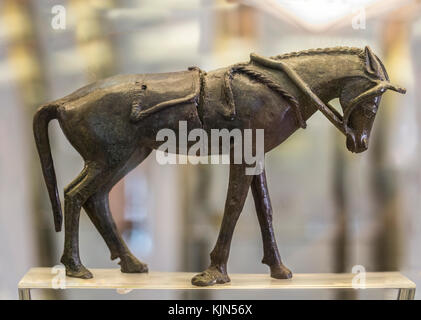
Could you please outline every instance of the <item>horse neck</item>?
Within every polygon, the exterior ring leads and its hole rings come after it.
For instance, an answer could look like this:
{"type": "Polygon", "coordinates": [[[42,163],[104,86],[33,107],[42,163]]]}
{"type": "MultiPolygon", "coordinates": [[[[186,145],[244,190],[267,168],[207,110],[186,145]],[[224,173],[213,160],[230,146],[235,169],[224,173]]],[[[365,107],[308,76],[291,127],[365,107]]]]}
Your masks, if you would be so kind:
{"type": "MultiPolygon", "coordinates": [[[[352,78],[363,74],[363,61],[355,54],[348,53],[332,54],[322,54],[318,54],[301,56],[290,58],[284,60],[301,78],[322,101],[326,103],[335,98],[339,97],[342,88],[347,81],[352,78]]],[[[302,112],[307,120],[317,109],[314,103],[310,103],[302,112]]]]}

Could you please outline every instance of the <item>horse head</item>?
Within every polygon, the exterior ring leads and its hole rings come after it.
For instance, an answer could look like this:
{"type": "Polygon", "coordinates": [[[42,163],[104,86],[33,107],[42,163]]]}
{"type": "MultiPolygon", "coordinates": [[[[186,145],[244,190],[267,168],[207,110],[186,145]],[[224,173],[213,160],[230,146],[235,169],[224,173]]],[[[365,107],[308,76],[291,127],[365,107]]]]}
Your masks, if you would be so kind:
{"type": "Polygon", "coordinates": [[[367,45],[364,50],[365,62],[363,65],[364,73],[362,77],[358,77],[350,78],[348,82],[342,88],[339,99],[343,110],[343,120],[344,132],[346,136],[346,145],[349,151],[359,153],[367,150],[372,126],[380,104],[382,94],[388,89],[404,94],[406,90],[390,83],[389,78],[384,66],[378,57],[372,51],[367,45]]]}

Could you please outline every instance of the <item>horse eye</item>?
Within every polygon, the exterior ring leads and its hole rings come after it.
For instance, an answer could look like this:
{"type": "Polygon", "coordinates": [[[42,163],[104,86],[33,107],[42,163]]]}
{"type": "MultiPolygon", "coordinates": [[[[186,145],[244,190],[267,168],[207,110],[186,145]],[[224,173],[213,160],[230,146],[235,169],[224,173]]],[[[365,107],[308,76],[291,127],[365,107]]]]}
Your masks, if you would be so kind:
{"type": "Polygon", "coordinates": [[[364,108],[363,112],[364,116],[370,119],[371,118],[376,114],[376,110],[373,108],[364,108]]]}

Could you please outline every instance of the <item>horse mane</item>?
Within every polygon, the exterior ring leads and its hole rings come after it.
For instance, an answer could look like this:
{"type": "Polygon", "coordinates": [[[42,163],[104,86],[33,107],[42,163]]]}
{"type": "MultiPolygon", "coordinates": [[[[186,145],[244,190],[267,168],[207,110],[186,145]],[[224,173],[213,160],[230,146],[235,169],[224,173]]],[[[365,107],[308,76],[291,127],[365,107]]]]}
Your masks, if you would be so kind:
{"type": "Polygon", "coordinates": [[[303,56],[317,55],[326,54],[351,54],[356,55],[363,60],[365,56],[364,51],[365,50],[355,47],[337,46],[339,47],[322,48],[310,49],[282,54],[270,57],[272,59],[278,60],[291,58],[303,56]]]}

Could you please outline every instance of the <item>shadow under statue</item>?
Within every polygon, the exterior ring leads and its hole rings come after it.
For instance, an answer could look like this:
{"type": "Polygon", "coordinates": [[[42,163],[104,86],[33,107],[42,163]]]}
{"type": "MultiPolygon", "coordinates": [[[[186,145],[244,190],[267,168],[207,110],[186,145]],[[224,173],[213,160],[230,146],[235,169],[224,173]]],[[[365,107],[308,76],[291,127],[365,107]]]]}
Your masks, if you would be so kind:
{"type": "MultiPolygon", "coordinates": [[[[84,87],[65,97],[41,106],[35,114],[33,125],[35,139],[53,211],[56,232],[61,230],[62,212],[48,136],[48,122],[57,118],[65,136],[86,161],[83,170],[64,190],[65,243],[61,262],[66,266],[66,275],[87,279],[93,276],[82,264],[79,255],[78,229],[80,212],[83,207],[109,247],[112,259],[120,258],[121,272],[140,273],[148,271],[147,265],[139,261],[131,252],[119,234],[110,212],[108,194],[114,185],[164,142],[156,140],[157,131],[164,128],[178,130],[179,121],[186,121],[188,133],[194,129],[202,129],[209,134],[211,129],[264,129],[264,153],[268,152],[280,144],[300,128],[306,128],[306,121],[318,110],[346,136],[346,147],[353,153],[367,150],[371,130],[382,94],[389,89],[405,94],[404,89],[390,83],[386,70],[379,58],[368,48],[333,47],[289,53],[268,58],[255,54],[250,54],[250,61],[207,72],[191,66],[187,71],[170,73],[119,75],[101,80],[84,87]],[[333,108],[328,102],[339,97],[343,115],[333,108]]],[[[272,226],[272,209],[264,170],[258,175],[245,175],[246,164],[236,164],[231,162],[227,195],[222,223],[216,244],[210,255],[211,263],[205,271],[193,277],[192,285],[203,286],[230,282],[226,267],[234,228],[242,210],[248,191],[251,187],[263,240],[264,256],[262,262],[270,267],[271,277],[279,279],[292,278],[292,273],[281,261],[272,226]]]]}

